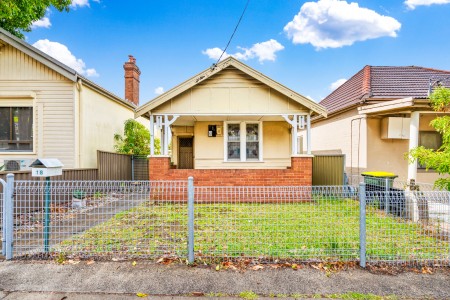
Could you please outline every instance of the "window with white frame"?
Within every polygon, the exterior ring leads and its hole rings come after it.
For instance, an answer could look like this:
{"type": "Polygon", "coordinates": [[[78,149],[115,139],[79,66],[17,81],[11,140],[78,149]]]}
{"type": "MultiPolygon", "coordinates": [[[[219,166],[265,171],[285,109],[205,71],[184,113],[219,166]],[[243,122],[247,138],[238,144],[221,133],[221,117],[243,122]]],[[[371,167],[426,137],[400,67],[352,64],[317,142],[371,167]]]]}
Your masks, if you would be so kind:
{"type": "Polygon", "coordinates": [[[225,141],[225,161],[258,161],[262,160],[262,155],[261,151],[262,147],[262,137],[261,122],[226,122],[225,141]]]}
{"type": "Polygon", "coordinates": [[[22,151],[27,152],[33,150],[33,107],[0,107],[0,152],[16,152],[22,151]]]}

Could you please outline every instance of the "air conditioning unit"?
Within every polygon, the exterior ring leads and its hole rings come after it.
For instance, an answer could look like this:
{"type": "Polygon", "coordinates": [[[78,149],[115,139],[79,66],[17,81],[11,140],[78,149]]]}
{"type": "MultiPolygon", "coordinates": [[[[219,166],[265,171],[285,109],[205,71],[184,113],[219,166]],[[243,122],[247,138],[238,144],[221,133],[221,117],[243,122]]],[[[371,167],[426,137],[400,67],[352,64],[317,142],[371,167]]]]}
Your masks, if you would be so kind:
{"type": "Polygon", "coordinates": [[[4,160],[4,171],[20,171],[31,170],[31,167],[29,167],[33,160],[31,159],[14,159],[12,160],[4,160]]]}

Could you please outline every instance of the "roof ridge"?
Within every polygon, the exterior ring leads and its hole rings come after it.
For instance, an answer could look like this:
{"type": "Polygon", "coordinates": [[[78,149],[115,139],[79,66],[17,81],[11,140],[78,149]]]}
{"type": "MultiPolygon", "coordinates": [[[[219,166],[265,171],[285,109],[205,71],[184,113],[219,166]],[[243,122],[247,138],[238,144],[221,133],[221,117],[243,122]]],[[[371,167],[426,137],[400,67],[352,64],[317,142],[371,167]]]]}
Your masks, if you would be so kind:
{"type": "Polygon", "coordinates": [[[426,70],[439,72],[450,73],[450,70],[445,70],[433,68],[420,66],[415,65],[401,66],[388,66],[385,65],[381,66],[371,66],[371,68],[407,68],[411,68],[422,69],[426,70]]]}

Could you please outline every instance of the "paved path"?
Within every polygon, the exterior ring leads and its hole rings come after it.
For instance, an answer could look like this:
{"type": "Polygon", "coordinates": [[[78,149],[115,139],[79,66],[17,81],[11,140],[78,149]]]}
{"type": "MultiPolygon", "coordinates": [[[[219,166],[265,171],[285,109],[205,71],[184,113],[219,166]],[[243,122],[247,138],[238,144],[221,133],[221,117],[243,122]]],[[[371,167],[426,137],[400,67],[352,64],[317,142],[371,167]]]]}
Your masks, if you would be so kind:
{"type": "MultiPolygon", "coordinates": [[[[126,299],[138,293],[153,295],[186,296],[195,292],[237,295],[244,291],[252,291],[261,296],[302,294],[313,295],[317,294],[326,295],[353,292],[366,294],[403,296],[409,299],[450,299],[450,270],[438,271],[432,275],[407,272],[396,275],[378,275],[357,268],[332,274],[328,276],[324,272],[307,267],[296,271],[289,268],[276,269],[266,266],[262,270],[241,272],[228,270],[217,271],[213,268],[193,267],[182,265],[163,265],[138,261],[134,267],[131,262],[97,262],[89,264],[82,262],[75,264],[60,265],[47,262],[12,261],[14,262],[0,262],[0,289],[7,300],[17,296],[21,299],[57,299],[55,298],[37,298],[41,293],[49,297],[53,294],[67,296],[65,299],[126,299]]],[[[152,295],[149,299],[156,299],[152,295]]]]}

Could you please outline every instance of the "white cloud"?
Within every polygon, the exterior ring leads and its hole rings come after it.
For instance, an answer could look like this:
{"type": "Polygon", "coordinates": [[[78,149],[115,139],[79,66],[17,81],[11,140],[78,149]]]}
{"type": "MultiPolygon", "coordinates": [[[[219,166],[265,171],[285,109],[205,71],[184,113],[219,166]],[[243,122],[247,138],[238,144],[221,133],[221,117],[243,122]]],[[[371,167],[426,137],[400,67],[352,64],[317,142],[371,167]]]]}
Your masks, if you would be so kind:
{"type": "Polygon", "coordinates": [[[77,6],[81,7],[86,6],[90,6],[89,4],[89,0],[72,0],[71,6],[73,7],[77,7],[77,6]]]}
{"type": "Polygon", "coordinates": [[[51,56],[57,60],[65,64],[76,71],[80,74],[88,76],[99,76],[96,71],[96,70],[92,68],[86,69],[86,66],[83,60],[75,57],[66,46],[60,43],[56,42],[49,41],[48,39],[43,39],[45,40],[40,40],[33,44],[33,46],[51,56]]]}
{"type": "Polygon", "coordinates": [[[330,88],[331,91],[334,91],[336,89],[348,80],[343,78],[342,78],[340,79],[339,79],[332,83],[329,88],[330,88]]]}
{"type": "MultiPolygon", "coordinates": [[[[90,6],[89,1],[90,0],[72,0],[71,7],[76,8],[77,6],[80,7],[88,6],[88,7],[90,6]]],[[[92,0],[95,2],[100,3],[100,0],[92,0]]]]}
{"type": "Polygon", "coordinates": [[[407,0],[403,3],[408,6],[408,8],[412,10],[416,8],[418,6],[429,6],[435,4],[446,4],[450,3],[450,0],[407,0]]]}
{"type": "MultiPolygon", "coordinates": [[[[207,55],[210,59],[217,60],[219,59],[223,51],[220,48],[216,47],[214,48],[210,48],[203,51],[202,50],[202,54],[207,55]]],[[[230,56],[229,54],[225,52],[221,59],[222,60],[230,56]]]]}
{"type": "MultiPolygon", "coordinates": [[[[222,60],[230,56],[232,56],[236,58],[244,61],[255,58],[258,58],[258,61],[261,63],[267,60],[270,61],[275,61],[276,57],[276,52],[283,50],[285,47],[275,40],[273,39],[267,40],[269,41],[254,44],[251,48],[237,47],[242,51],[231,54],[225,52],[221,59],[222,60]]],[[[217,48],[210,48],[201,52],[210,58],[215,60],[219,59],[219,58],[222,53],[222,49],[215,47],[217,48]]]]}
{"type": "Polygon", "coordinates": [[[154,93],[158,95],[163,94],[164,92],[164,88],[162,87],[157,87],[156,89],[155,87],[154,93]]]}
{"type": "Polygon", "coordinates": [[[32,28],[39,28],[39,27],[43,28],[47,28],[51,27],[51,23],[49,19],[49,17],[43,17],[42,19],[32,22],[31,27],[32,28]]]}
{"type": "Polygon", "coordinates": [[[387,36],[392,37],[396,37],[401,25],[397,20],[391,17],[381,15],[374,11],[366,8],[359,7],[358,3],[338,0],[320,0],[317,2],[308,2],[304,3],[299,12],[292,21],[284,27],[284,31],[294,44],[305,44],[309,43],[318,49],[323,48],[335,48],[352,45],[355,41],[362,41],[387,36]]]}

